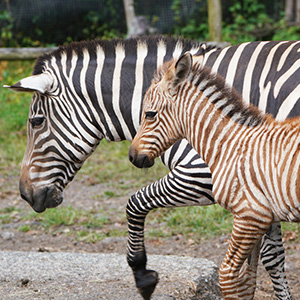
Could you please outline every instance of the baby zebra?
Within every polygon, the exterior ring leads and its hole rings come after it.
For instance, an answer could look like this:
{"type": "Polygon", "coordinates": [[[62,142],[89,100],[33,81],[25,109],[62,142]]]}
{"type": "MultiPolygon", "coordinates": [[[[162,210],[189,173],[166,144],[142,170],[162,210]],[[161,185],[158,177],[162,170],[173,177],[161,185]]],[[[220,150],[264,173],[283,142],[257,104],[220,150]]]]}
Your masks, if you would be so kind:
{"type": "Polygon", "coordinates": [[[193,64],[191,53],[186,53],[176,62],[167,63],[156,73],[153,82],[145,96],[141,126],[133,141],[129,151],[129,160],[138,167],[152,167],[155,158],[159,156],[179,139],[186,138],[209,166],[212,174],[214,199],[223,207],[233,213],[234,221],[231,239],[228,250],[219,270],[220,286],[225,299],[253,299],[255,290],[255,271],[245,261],[272,223],[282,221],[300,221],[300,117],[280,122],[276,121],[269,115],[263,114],[255,107],[246,105],[236,91],[228,87],[220,76],[214,74],[199,61],[193,64]]]}

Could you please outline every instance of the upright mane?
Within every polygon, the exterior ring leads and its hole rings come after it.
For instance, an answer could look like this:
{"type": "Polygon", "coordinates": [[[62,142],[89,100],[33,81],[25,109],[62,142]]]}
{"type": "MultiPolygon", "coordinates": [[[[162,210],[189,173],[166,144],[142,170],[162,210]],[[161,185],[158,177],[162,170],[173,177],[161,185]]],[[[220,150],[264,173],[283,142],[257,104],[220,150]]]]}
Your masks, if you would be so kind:
{"type": "MultiPolygon", "coordinates": [[[[244,102],[241,95],[231,86],[226,83],[225,79],[218,74],[212,72],[210,68],[197,61],[193,63],[191,73],[187,80],[192,82],[194,86],[202,90],[211,91],[207,95],[208,98],[214,94],[215,94],[211,101],[224,114],[230,118],[234,116],[236,122],[249,126],[255,126],[263,123],[273,118],[271,115],[263,113],[255,106],[244,102]],[[210,90],[208,88],[212,87],[215,86],[215,88],[210,90]],[[228,100],[225,103],[224,99],[228,100]]],[[[161,81],[169,67],[174,63],[174,58],[158,68],[154,75],[154,82],[158,82],[161,81]]]]}
{"type": "Polygon", "coordinates": [[[76,54],[80,57],[85,49],[88,51],[91,57],[96,57],[97,48],[100,46],[103,50],[105,54],[113,55],[116,46],[121,44],[125,47],[126,55],[131,53],[134,54],[136,53],[137,45],[139,43],[146,43],[150,52],[155,54],[155,49],[157,48],[157,44],[161,41],[165,44],[167,49],[167,53],[165,61],[171,59],[171,55],[168,55],[168,50],[174,49],[176,45],[182,44],[183,52],[190,50],[193,48],[199,48],[199,51],[199,52],[204,51],[205,52],[217,47],[213,46],[208,46],[204,43],[199,42],[190,40],[186,40],[182,38],[176,38],[165,36],[148,36],[144,37],[141,37],[125,39],[99,40],[84,41],[78,42],[73,42],[66,46],[62,46],[52,52],[41,55],[37,60],[34,67],[33,74],[34,76],[43,72],[45,67],[45,62],[50,61],[52,57],[59,59],[61,58],[61,54],[64,53],[70,58],[74,52],[76,54]],[[206,45],[201,48],[200,47],[206,45]]]}

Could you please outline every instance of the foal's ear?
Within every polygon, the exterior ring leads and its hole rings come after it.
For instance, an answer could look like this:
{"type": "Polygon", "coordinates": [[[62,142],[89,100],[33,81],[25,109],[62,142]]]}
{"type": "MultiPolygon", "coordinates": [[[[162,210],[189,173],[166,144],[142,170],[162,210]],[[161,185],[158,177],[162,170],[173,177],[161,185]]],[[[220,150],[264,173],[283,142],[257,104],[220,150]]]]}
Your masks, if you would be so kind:
{"type": "Polygon", "coordinates": [[[179,84],[183,82],[188,76],[190,73],[192,66],[192,55],[188,52],[187,52],[181,56],[177,61],[176,63],[172,64],[166,72],[163,78],[160,86],[161,86],[162,90],[168,91],[172,94],[176,93],[177,88],[179,84]]]}
{"type": "Polygon", "coordinates": [[[191,52],[187,52],[181,56],[178,60],[175,65],[175,75],[172,83],[174,88],[179,84],[185,80],[187,78],[191,71],[193,61],[192,60],[192,55],[189,53],[191,52]]]}

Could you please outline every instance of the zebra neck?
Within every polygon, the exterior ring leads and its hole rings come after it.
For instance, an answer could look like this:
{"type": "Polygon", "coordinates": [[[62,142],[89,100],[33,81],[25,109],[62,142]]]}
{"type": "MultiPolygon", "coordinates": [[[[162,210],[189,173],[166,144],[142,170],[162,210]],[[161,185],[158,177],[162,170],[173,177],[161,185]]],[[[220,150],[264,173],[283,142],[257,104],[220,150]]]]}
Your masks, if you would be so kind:
{"type": "Polygon", "coordinates": [[[131,51],[127,49],[127,43],[115,45],[113,49],[109,52],[100,47],[97,50],[96,73],[95,77],[98,82],[95,86],[91,86],[91,92],[96,89],[96,95],[98,109],[100,117],[100,123],[106,139],[111,141],[132,140],[139,128],[143,97],[147,89],[150,85],[157,63],[159,54],[157,52],[149,53],[149,45],[146,43],[135,43],[135,49],[131,51]]]}
{"type": "MultiPolygon", "coordinates": [[[[135,79],[135,68],[136,70],[135,58],[129,55],[125,57],[124,49],[116,46],[115,53],[104,53],[103,49],[99,47],[97,51],[97,57],[95,63],[95,84],[90,84],[87,93],[93,95],[93,104],[99,114],[98,122],[101,127],[104,136],[107,140],[112,141],[132,140],[136,132],[139,125],[139,120],[141,105],[143,84],[142,75],[139,83],[136,88],[135,79]]],[[[91,61],[88,66],[91,67],[91,61]]]]}
{"type": "Polygon", "coordinates": [[[99,45],[96,52],[96,77],[97,83],[91,88],[91,92],[96,89],[97,98],[97,103],[100,119],[99,123],[106,139],[114,141],[128,140],[131,141],[135,135],[140,125],[143,98],[151,83],[154,72],[158,66],[174,57],[178,57],[187,50],[191,50],[195,54],[199,52],[199,55],[204,51],[200,44],[194,44],[189,41],[184,41],[165,38],[153,37],[153,38],[122,41],[107,45],[103,47],[99,45]]]}
{"type": "Polygon", "coordinates": [[[262,114],[255,108],[246,106],[239,97],[237,98],[228,91],[224,92],[210,85],[206,88],[194,86],[194,92],[191,92],[192,95],[188,101],[182,99],[178,102],[180,106],[178,110],[183,112],[183,124],[182,129],[184,132],[182,136],[187,138],[190,144],[195,148],[202,158],[212,170],[221,157],[225,155],[223,152],[229,149],[241,151],[245,144],[246,139],[257,132],[264,131],[268,129],[274,120],[270,117],[262,114]]]}

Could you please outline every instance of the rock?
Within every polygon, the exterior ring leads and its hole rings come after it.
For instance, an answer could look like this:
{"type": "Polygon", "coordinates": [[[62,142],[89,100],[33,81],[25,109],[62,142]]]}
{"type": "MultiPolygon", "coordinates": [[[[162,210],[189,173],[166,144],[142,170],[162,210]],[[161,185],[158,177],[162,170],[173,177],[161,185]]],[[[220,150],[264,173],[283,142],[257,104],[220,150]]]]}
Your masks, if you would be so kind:
{"type": "MultiPolygon", "coordinates": [[[[26,252],[9,252],[1,251],[0,256],[0,295],[7,295],[6,300],[52,299],[59,300],[93,300],[97,299],[106,300],[142,300],[136,289],[131,270],[127,264],[125,255],[113,254],[68,253],[26,252]],[[25,280],[26,284],[19,285],[25,280]]],[[[148,268],[159,272],[160,280],[151,300],[208,300],[212,299],[217,300],[221,299],[217,282],[218,270],[214,263],[205,259],[187,257],[154,255],[148,257],[148,268]]]]}
{"type": "Polygon", "coordinates": [[[14,234],[13,232],[5,231],[1,233],[1,238],[5,240],[12,240],[14,238],[14,234]]]}
{"type": "Polygon", "coordinates": [[[213,262],[206,259],[188,257],[168,256],[150,256],[148,259],[148,268],[156,270],[159,274],[160,278],[159,284],[163,283],[163,284],[176,291],[176,293],[172,293],[176,300],[219,300],[223,299],[221,293],[218,282],[218,267],[213,262]]]}

